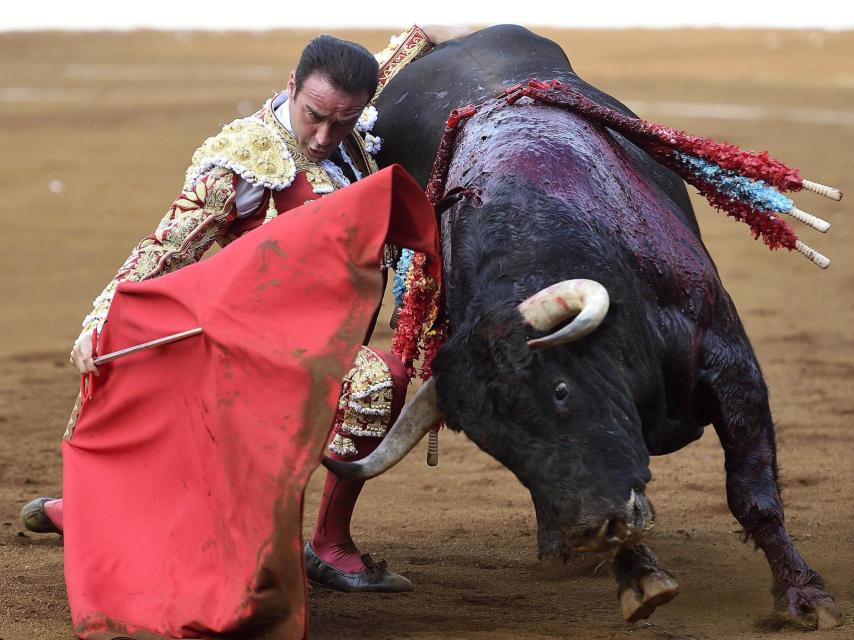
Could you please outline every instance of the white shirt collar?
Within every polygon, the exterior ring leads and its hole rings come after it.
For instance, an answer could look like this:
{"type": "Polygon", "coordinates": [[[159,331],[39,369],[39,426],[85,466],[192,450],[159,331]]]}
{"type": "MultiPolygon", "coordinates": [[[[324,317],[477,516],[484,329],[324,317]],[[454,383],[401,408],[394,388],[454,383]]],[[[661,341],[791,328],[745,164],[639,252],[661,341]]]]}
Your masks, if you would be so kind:
{"type": "Polygon", "coordinates": [[[279,122],[292,134],[293,134],[292,126],[291,125],[288,104],[288,94],[284,92],[284,99],[279,105],[275,105],[276,98],[274,98],[274,115],[279,122]]]}

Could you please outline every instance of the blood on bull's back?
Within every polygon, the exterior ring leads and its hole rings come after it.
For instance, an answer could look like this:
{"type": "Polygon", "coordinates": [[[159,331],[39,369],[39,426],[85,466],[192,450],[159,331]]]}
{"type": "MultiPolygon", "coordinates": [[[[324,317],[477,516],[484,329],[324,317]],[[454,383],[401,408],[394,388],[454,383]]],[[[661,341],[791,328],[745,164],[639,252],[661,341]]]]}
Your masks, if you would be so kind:
{"type": "MultiPolygon", "coordinates": [[[[693,212],[680,207],[650,174],[646,165],[640,165],[600,126],[566,110],[534,104],[509,105],[499,100],[467,120],[457,139],[446,185],[448,191],[458,188],[475,189],[484,200],[495,185],[512,181],[567,204],[562,211],[541,212],[531,209],[506,213],[523,217],[549,216],[557,238],[560,227],[571,227],[578,233],[601,234],[616,253],[623,252],[620,258],[634,263],[641,277],[655,295],[657,304],[674,306],[694,320],[710,313],[721,287],[717,272],[694,226],[693,212]]],[[[607,263],[612,257],[590,256],[591,265],[607,263]]],[[[567,239],[567,252],[579,241],[567,239]]]]}

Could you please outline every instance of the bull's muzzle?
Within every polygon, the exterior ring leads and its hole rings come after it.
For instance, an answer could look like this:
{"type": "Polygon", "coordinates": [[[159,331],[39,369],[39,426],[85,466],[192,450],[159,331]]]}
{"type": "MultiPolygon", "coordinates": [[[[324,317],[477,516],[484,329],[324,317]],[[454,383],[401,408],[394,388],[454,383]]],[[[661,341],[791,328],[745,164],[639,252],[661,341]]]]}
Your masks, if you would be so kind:
{"type": "Polygon", "coordinates": [[[368,479],[384,473],[398,462],[422,439],[425,434],[441,420],[441,414],[438,408],[434,379],[430,379],[422,385],[411,401],[403,409],[400,415],[379,446],[370,454],[363,459],[352,462],[343,462],[324,457],[323,462],[324,466],[339,477],[368,479]]]}
{"type": "Polygon", "coordinates": [[[528,346],[532,348],[552,347],[577,340],[591,333],[602,323],[609,309],[609,296],[606,288],[594,280],[580,279],[573,279],[556,283],[538,292],[519,304],[517,308],[527,323],[539,331],[548,331],[575,316],[571,322],[559,330],[542,337],[528,341],[528,346]]]}
{"type": "Polygon", "coordinates": [[[579,551],[598,552],[604,552],[617,547],[638,545],[645,535],[654,525],[655,515],[653,507],[643,492],[632,490],[629,499],[626,504],[604,520],[591,534],[589,530],[581,535],[569,535],[570,546],[579,551]]]}

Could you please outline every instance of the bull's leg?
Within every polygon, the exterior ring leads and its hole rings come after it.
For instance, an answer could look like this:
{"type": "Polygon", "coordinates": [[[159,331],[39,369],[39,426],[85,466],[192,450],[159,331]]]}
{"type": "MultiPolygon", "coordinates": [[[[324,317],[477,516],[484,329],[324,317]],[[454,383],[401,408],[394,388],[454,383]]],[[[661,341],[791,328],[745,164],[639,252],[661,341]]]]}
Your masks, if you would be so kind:
{"type": "Polygon", "coordinates": [[[712,361],[715,372],[707,378],[714,398],[714,425],[725,453],[726,486],[729,507],[749,538],[765,553],[771,569],[773,580],[772,592],[776,609],[804,622],[826,629],[840,623],[840,617],[833,599],[826,591],[822,577],[808,566],[794,545],[784,525],[784,514],[778,483],[774,429],[769,407],[766,385],[751,353],[719,353],[712,361]]]}
{"type": "Polygon", "coordinates": [[[617,553],[614,564],[616,577],[618,584],[618,596],[623,617],[627,622],[635,622],[649,617],[657,607],[671,601],[679,592],[678,584],[671,574],[659,566],[657,560],[645,543],[633,546],[622,547],[617,553]]]}

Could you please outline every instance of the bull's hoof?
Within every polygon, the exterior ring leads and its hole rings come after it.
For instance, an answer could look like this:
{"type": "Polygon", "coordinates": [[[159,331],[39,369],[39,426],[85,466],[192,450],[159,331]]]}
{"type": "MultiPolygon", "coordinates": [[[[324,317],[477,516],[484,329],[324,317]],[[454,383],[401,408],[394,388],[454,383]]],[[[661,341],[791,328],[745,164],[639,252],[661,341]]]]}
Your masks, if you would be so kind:
{"type": "Polygon", "coordinates": [[[839,613],[835,603],[831,602],[829,603],[820,605],[816,607],[817,627],[819,630],[828,629],[837,626],[841,623],[841,614],[839,613]]]}
{"type": "Polygon", "coordinates": [[[775,608],[802,626],[821,630],[833,628],[841,623],[841,616],[834,600],[823,588],[823,580],[815,573],[805,585],[794,585],[784,589],[775,589],[775,608]]]}
{"type": "Polygon", "coordinates": [[[627,622],[636,622],[649,617],[656,608],[672,600],[679,592],[678,582],[664,570],[660,569],[642,576],[636,583],[622,589],[619,595],[619,599],[622,615],[627,622]]]}
{"type": "Polygon", "coordinates": [[[628,622],[635,622],[642,619],[648,618],[654,610],[655,606],[645,606],[643,602],[642,594],[633,588],[629,588],[622,591],[619,596],[620,607],[623,618],[628,622]]]}
{"type": "Polygon", "coordinates": [[[829,595],[823,594],[825,598],[817,599],[813,592],[806,597],[796,596],[790,598],[785,610],[778,605],[779,611],[802,627],[823,630],[838,626],[841,622],[841,616],[835,603],[829,595]]]}

